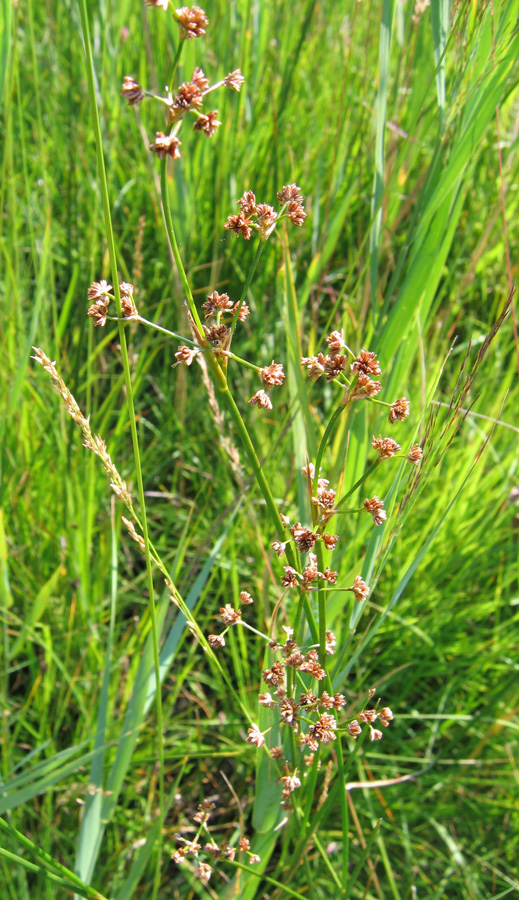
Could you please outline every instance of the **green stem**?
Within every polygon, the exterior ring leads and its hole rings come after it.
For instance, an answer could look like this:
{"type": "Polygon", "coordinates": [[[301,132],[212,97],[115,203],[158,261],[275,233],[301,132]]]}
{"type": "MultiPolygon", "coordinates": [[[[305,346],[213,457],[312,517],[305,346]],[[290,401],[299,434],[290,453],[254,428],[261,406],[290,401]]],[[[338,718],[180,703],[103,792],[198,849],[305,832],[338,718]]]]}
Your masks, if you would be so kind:
{"type": "MultiPolygon", "coordinates": [[[[133,398],[130,367],[124,326],[122,322],[118,322],[118,328],[134,457],[141,517],[141,525],[145,548],[147,583],[151,624],[155,679],[156,683],[157,747],[159,763],[159,802],[161,819],[165,815],[164,770],[163,723],[159,657],[159,641],[154,593],[152,565],[147,520],[143,479],[136,420],[133,398]]],[[[97,151],[97,156],[105,225],[105,232],[108,245],[117,314],[122,319],[122,310],[118,276],[116,247],[111,217],[109,193],[104,159],[100,118],[96,97],[94,69],[86,0],[80,0],[80,8],[83,36],[87,65],[87,77],[97,151]]],[[[156,881],[160,881],[160,869],[162,850],[162,831],[158,840],[156,881]]]]}
{"type": "Polygon", "coordinates": [[[174,78],[177,67],[179,63],[185,41],[180,38],[170,72],[169,81],[167,87],[168,90],[171,91],[174,78]]]}
{"type": "MultiPolygon", "coordinates": [[[[98,891],[86,884],[73,872],[54,859],[50,854],[40,848],[23,834],[0,818],[0,829],[28,850],[40,861],[52,880],[64,879],[71,890],[79,889],[84,896],[93,900],[107,900],[98,891]]],[[[23,865],[27,862],[13,853],[12,855],[18,863],[23,865]]],[[[27,868],[35,864],[28,863],[27,868]]],[[[3,851],[5,855],[9,851],[3,851]]]]}
{"type": "Polygon", "coordinates": [[[319,475],[323,454],[339,416],[346,407],[340,406],[335,409],[335,410],[330,418],[320,443],[315,464],[314,489],[316,492],[317,490],[319,475]]]}
{"type": "Polygon", "coordinates": [[[162,202],[166,229],[181,282],[184,290],[191,314],[201,335],[204,333],[201,321],[194,300],[191,289],[183,264],[180,253],[172,220],[167,179],[167,155],[161,162],[160,173],[162,202]]]}
{"type": "Polygon", "coordinates": [[[241,294],[239,302],[231,324],[231,329],[234,330],[241,308],[247,296],[253,278],[264,248],[265,244],[262,240],[258,246],[253,262],[251,266],[241,294]]]}
{"type": "MultiPolygon", "coordinates": [[[[344,501],[348,499],[355,491],[369,476],[376,469],[380,462],[381,461],[377,458],[368,468],[362,476],[357,481],[340,499],[335,505],[335,509],[342,505],[344,501]]],[[[348,510],[348,512],[355,512],[362,511],[362,507],[354,510],[348,510]]]]}

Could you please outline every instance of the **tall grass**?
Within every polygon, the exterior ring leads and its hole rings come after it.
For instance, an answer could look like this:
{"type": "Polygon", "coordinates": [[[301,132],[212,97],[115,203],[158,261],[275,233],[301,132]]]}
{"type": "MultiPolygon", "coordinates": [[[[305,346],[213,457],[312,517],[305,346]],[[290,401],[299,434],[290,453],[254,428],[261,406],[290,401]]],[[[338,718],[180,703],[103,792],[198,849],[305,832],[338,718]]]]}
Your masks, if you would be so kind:
{"type": "MultiPolygon", "coordinates": [[[[231,387],[275,508],[308,522],[307,485],[299,469],[313,459],[337,401],[335,385],[310,385],[298,358],[317,354],[331,329],[343,327],[350,347],[376,350],[384,373],[384,399],[409,396],[413,413],[394,435],[404,447],[427,437],[427,454],[410,497],[409,464],[387,460],[366,483],[386,501],[390,522],[378,530],[359,517],[337,516],[338,546],[332,557],[341,588],[360,573],[373,590],[361,605],[339,590],[326,595],[326,623],[338,636],[331,681],[353,710],[361,707],[371,686],[396,715],[382,742],[344,743],[348,768],[341,814],[340,760],[309,770],[303,791],[315,782],[315,795],[281,828],[278,775],[266,753],[244,742],[250,722],[270,726],[270,710],[258,710],[261,670],[270,664],[260,641],[236,626],[217,657],[201,649],[220,609],[248,589],[256,601],[243,615],[262,632],[279,597],[279,566],[269,546],[277,535],[241,440],[239,421],[197,367],[171,369],[178,344],[157,331],[111,322],[94,332],[86,316],[88,284],[115,271],[135,285],[139,313],[170,331],[189,336],[183,289],[162,222],[160,168],[147,149],[148,138],[164,125],[160,110],[144,103],[136,116],[119,95],[124,74],[161,92],[179,37],[171,15],[126,4],[91,4],[87,11],[93,51],[94,90],[89,93],[78,5],[3,5],[2,56],[2,360],[0,550],[2,612],[0,885],[6,897],[86,897],[304,896],[496,898],[517,893],[517,724],[516,598],[517,366],[513,308],[488,347],[484,341],[505,308],[517,267],[517,2],[449,5],[435,0],[416,23],[410,4],[212,2],[205,5],[211,23],[205,38],[186,42],[179,65],[180,82],[200,64],[213,82],[240,66],[246,78],[240,95],[218,94],[220,129],[211,141],[183,129],[182,159],[162,171],[179,252],[198,310],[211,290],[241,296],[256,250],[222,228],[245,188],[270,202],[282,185],[297,181],[308,199],[305,227],[269,239],[245,297],[252,312],[232,350],[261,366],[282,358],[287,376],[266,416],[245,403],[258,386],[248,369],[232,370],[231,387]],[[162,560],[181,611],[155,576],[156,609],[144,558],[109,500],[106,478],[30,358],[32,345],[44,346],[137,498],[140,471],[132,451],[138,442],[151,547],[162,560]],[[250,834],[260,865],[218,863],[206,888],[190,865],[171,862],[176,833],[192,838],[194,813],[204,797],[219,798],[209,826],[218,842],[250,834]],[[114,243],[110,248],[103,217],[92,99],[98,111],[114,243]],[[162,683],[162,727],[155,708],[157,671],[162,683]],[[308,822],[307,844],[297,840],[297,821],[308,822]],[[196,622],[198,642],[185,623],[196,622]]],[[[347,488],[361,479],[374,456],[369,439],[383,427],[379,408],[360,404],[340,418],[323,455],[323,475],[347,488]]],[[[292,613],[286,599],[277,621],[292,613]]]]}

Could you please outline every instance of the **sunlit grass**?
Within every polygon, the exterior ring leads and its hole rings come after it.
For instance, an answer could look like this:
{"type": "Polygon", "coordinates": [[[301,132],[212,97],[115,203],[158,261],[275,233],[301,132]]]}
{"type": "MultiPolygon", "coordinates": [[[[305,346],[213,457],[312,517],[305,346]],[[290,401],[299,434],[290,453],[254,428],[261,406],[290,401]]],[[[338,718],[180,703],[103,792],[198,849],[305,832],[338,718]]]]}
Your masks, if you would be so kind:
{"type": "MultiPolygon", "coordinates": [[[[471,362],[510,295],[500,189],[503,185],[510,248],[517,246],[517,3],[461,4],[451,15],[445,54],[445,103],[433,53],[440,38],[428,10],[415,26],[410,5],[394,4],[387,95],[380,88],[380,21],[385,4],[214,2],[206,4],[211,26],[205,38],[186,45],[181,78],[201,64],[212,79],[240,66],[247,78],[242,94],[217,97],[222,129],[209,141],[185,132],[181,164],[170,170],[169,189],[180,251],[198,303],[213,287],[239,297],[254,251],[222,227],[246,188],[271,203],[282,184],[297,180],[307,197],[308,220],[285,248],[280,239],[267,243],[248,300],[254,314],[232,350],[263,365],[280,357],[291,375],[267,419],[247,407],[255,379],[239,369],[232,382],[275,498],[298,519],[305,449],[313,456],[334,402],[333,388],[310,387],[291,360],[317,352],[331,327],[344,327],[351,347],[370,346],[380,354],[387,396],[409,396],[414,414],[397,434],[403,446],[422,438],[427,422],[419,423],[434,384],[436,401],[449,404],[471,339],[471,362]],[[377,127],[383,177],[381,239],[372,239],[377,127]],[[303,408],[291,419],[286,412],[303,383],[303,408]],[[496,126],[497,104],[503,169],[501,183],[496,126]]],[[[3,711],[0,810],[6,821],[69,869],[74,871],[82,806],[87,797],[109,640],[108,723],[98,797],[110,815],[92,876],[92,885],[109,898],[151,897],[153,865],[135,866],[145,838],[156,841],[159,787],[154,706],[136,679],[150,626],[144,562],[112,507],[105,477],[29,357],[33,343],[46,349],[108,447],[123,478],[136,487],[116,323],[94,331],[86,316],[88,284],[110,274],[77,5],[5,5],[2,117],[1,233],[2,357],[0,552],[3,637],[0,693],[3,711]],[[132,696],[137,710],[126,762],[116,755],[132,696]]],[[[330,600],[328,621],[347,650],[339,659],[337,689],[356,696],[374,685],[396,715],[381,744],[364,745],[347,777],[351,781],[416,779],[350,794],[351,872],[378,819],[383,819],[352,890],[355,897],[491,898],[517,892],[517,652],[517,522],[510,490],[517,485],[517,360],[511,314],[494,340],[461,407],[471,409],[437,468],[431,467],[422,490],[374,554],[369,525],[343,516],[335,566],[348,584],[373,554],[375,586],[349,645],[350,595],[337,592],[330,600]],[[401,581],[425,546],[428,551],[404,590],[401,581]]],[[[261,612],[277,600],[270,545],[275,536],[229,419],[215,420],[198,367],[173,369],[175,343],[133,324],[126,328],[151,538],[204,633],[214,630],[216,613],[247,584],[261,612]],[[222,433],[239,449],[244,481],[230,465],[222,433]]],[[[170,260],[159,206],[159,170],[142,139],[163,125],[155,108],[142,106],[142,123],[120,98],[120,83],[128,73],[161,90],[178,30],[137,5],[90,8],[105,155],[120,276],[136,284],[139,312],[171,330],[187,333],[184,293],[170,260]]],[[[262,784],[243,718],[225,682],[175,616],[162,580],[156,579],[158,610],[173,656],[163,685],[166,820],[161,897],[187,898],[202,890],[186,870],[167,863],[175,838],[205,795],[219,795],[221,833],[228,837],[239,820],[235,791],[250,834],[252,803],[262,784]]],[[[346,456],[349,484],[365,471],[367,438],[384,427],[385,415],[362,408],[336,435],[325,460],[325,475],[336,479],[346,456]]],[[[264,653],[259,642],[239,631],[219,658],[245,706],[255,708],[264,653]]],[[[4,857],[0,861],[2,897],[69,897],[64,888],[4,857]]],[[[305,895],[308,870],[292,867],[265,827],[270,876],[305,895]]],[[[332,867],[340,871],[340,815],[336,795],[318,831],[332,867]]],[[[313,844],[306,856],[316,898],[336,894],[336,885],[313,844]]],[[[284,897],[283,891],[243,874],[240,895],[284,897]]],[[[376,492],[387,496],[396,466],[377,471],[376,492]]],[[[9,837],[6,850],[37,861],[9,837]]],[[[224,881],[211,881],[215,896],[224,896],[224,881]]],[[[407,468],[397,495],[406,491],[407,468]]]]}

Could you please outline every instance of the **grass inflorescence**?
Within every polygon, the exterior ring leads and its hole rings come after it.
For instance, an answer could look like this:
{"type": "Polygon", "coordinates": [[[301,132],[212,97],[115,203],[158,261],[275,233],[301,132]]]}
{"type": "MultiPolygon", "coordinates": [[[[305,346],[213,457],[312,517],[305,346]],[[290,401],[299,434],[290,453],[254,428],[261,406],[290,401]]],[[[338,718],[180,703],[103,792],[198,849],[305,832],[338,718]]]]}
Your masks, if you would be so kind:
{"type": "Polygon", "coordinates": [[[5,6],[1,71],[3,384],[0,430],[1,701],[0,884],[6,897],[223,897],[495,898],[517,893],[517,641],[517,378],[519,361],[514,290],[516,230],[518,4],[379,3],[208,2],[203,9],[158,2],[117,8],[81,3],[5,6]]]}

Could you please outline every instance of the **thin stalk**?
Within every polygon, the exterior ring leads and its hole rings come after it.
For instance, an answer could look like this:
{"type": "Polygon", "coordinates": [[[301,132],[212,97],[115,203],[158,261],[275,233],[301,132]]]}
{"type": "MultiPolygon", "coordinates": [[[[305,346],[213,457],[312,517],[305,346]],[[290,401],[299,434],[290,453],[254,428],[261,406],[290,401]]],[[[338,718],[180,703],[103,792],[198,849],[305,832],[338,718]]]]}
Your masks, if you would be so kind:
{"type": "MultiPolygon", "coordinates": [[[[163,722],[159,657],[159,640],[154,592],[152,565],[146,511],[143,479],[131,379],[131,374],[124,325],[118,321],[118,328],[134,457],[142,522],[142,531],[145,547],[147,583],[151,624],[155,679],[156,683],[156,703],[159,773],[159,797],[160,815],[163,821],[165,813],[164,774],[163,722]]],[[[105,225],[105,233],[108,245],[117,314],[121,318],[122,312],[117,265],[115,239],[112,225],[108,187],[103,150],[100,118],[96,98],[93,57],[92,52],[86,0],[79,0],[83,36],[87,65],[87,77],[97,151],[97,155],[105,225]]],[[[162,830],[158,840],[157,863],[153,894],[156,898],[160,881],[160,868],[162,852],[162,830]]]]}
{"type": "MultiPolygon", "coordinates": [[[[65,880],[71,885],[71,889],[77,888],[80,889],[83,895],[94,900],[107,900],[98,891],[86,884],[73,872],[54,859],[50,854],[40,848],[24,835],[15,828],[7,823],[0,816],[0,830],[8,835],[28,850],[41,862],[43,867],[52,874],[59,876],[65,880]]],[[[17,856],[17,861],[23,865],[26,861],[17,856]]]]}
{"type": "MultiPolygon", "coordinates": [[[[368,468],[362,476],[355,483],[340,499],[335,505],[336,509],[355,492],[355,491],[369,476],[376,469],[380,462],[381,461],[377,458],[368,468]]],[[[354,512],[361,511],[362,507],[357,510],[348,510],[348,512],[354,512]]]]}
{"type": "Polygon", "coordinates": [[[324,451],[327,445],[338,418],[341,413],[347,407],[339,406],[333,413],[329,420],[319,446],[315,464],[314,490],[316,490],[318,482],[320,468],[324,451]]]}
{"type": "Polygon", "coordinates": [[[161,161],[160,174],[162,203],[166,228],[172,251],[180,278],[188,303],[191,314],[201,335],[203,335],[203,327],[194,300],[191,289],[183,264],[180,253],[172,220],[167,181],[167,156],[161,161]]]}
{"type": "Polygon", "coordinates": [[[180,39],[175,54],[170,71],[169,79],[167,87],[167,90],[171,91],[174,78],[177,67],[179,63],[185,41],[182,39],[180,39]]]}
{"type": "MultiPolygon", "coordinates": [[[[93,895],[86,892],[45,868],[32,863],[16,854],[2,848],[0,848],[0,857],[9,860],[35,874],[40,875],[47,880],[72,893],[73,892],[86,898],[93,897],[93,895]]],[[[97,899],[101,896],[97,894],[97,899]]]]}
{"type": "Polygon", "coordinates": [[[256,253],[243,288],[237,308],[232,321],[231,328],[233,332],[242,306],[245,300],[251,284],[265,245],[265,242],[261,241],[256,251],[256,253]]]}

